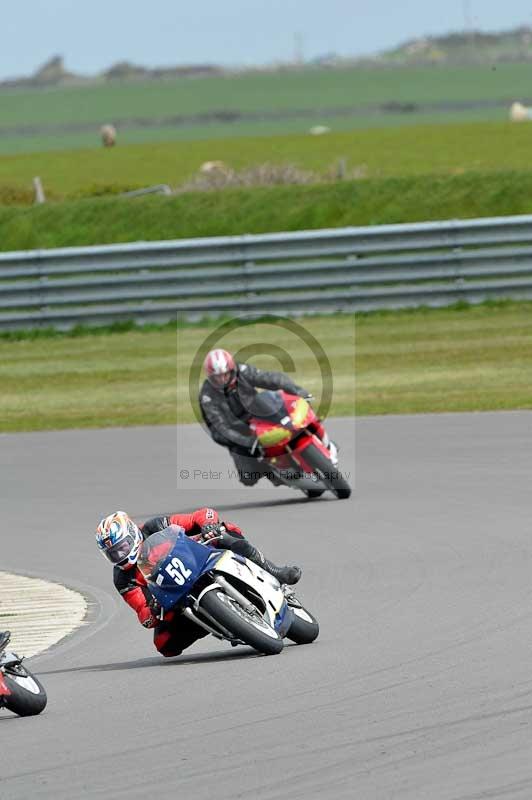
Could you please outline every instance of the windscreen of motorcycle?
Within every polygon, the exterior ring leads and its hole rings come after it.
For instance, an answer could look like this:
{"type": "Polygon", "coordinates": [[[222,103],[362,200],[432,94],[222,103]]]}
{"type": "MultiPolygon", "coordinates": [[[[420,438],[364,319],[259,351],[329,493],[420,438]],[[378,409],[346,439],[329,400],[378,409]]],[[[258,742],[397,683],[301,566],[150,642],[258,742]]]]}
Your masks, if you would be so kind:
{"type": "Polygon", "coordinates": [[[152,535],[143,543],[139,557],[138,566],[146,580],[151,593],[165,610],[170,610],[191,590],[198,578],[218,560],[221,552],[202,544],[198,543],[186,536],[184,529],[178,526],[171,526],[152,535]]]}
{"type": "Polygon", "coordinates": [[[278,420],[280,415],[284,416],[286,412],[283,398],[281,393],[273,391],[264,391],[257,393],[249,409],[251,415],[261,419],[269,419],[278,420]]]}

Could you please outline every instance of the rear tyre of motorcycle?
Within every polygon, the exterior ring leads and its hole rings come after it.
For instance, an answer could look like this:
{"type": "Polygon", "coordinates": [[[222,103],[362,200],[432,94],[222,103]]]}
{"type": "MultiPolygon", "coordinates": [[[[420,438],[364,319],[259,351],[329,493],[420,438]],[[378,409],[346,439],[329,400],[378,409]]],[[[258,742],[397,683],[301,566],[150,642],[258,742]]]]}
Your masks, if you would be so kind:
{"type": "Polygon", "coordinates": [[[7,709],[20,716],[31,716],[39,714],[43,711],[47,703],[47,696],[43,686],[27,669],[23,669],[20,675],[6,672],[3,675],[4,681],[11,694],[4,696],[4,704],[7,709]]]}
{"type": "Polygon", "coordinates": [[[277,655],[283,650],[283,640],[263,619],[257,610],[257,616],[252,616],[242,608],[238,602],[229,596],[221,589],[213,589],[205,594],[200,602],[200,608],[204,608],[207,613],[234,636],[265,655],[277,655]]]}
{"type": "Polygon", "coordinates": [[[319,623],[305,608],[292,608],[293,614],[293,620],[286,636],[292,641],[298,644],[308,644],[314,641],[317,637],[319,633],[319,623]]]}
{"type": "Polygon", "coordinates": [[[350,497],[351,493],[351,488],[340,472],[324,454],[313,444],[309,444],[303,454],[305,459],[312,468],[319,474],[320,478],[327,487],[330,490],[335,494],[338,499],[346,499],[350,497]]]}
{"type": "Polygon", "coordinates": [[[316,489],[314,490],[305,490],[305,493],[308,499],[316,499],[322,496],[323,495],[325,490],[321,489],[316,489]]]}

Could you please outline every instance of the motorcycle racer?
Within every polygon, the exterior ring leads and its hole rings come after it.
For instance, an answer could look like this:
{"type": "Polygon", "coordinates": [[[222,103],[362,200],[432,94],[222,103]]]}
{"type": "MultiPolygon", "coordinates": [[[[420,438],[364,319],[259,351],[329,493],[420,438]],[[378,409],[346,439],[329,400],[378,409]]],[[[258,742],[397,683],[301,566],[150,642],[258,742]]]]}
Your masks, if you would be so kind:
{"type": "MultiPolygon", "coordinates": [[[[222,349],[215,349],[208,353],[204,362],[205,380],[200,391],[199,402],[204,421],[213,440],[219,444],[228,448],[235,463],[241,483],[248,486],[254,485],[263,475],[270,477],[267,465],[260,464],[256,459],[260,454],[260,447],[246,423],[250,416],[250,409],[257,394],[256,389],[283,390],[289,393],[309,399],[310,395],[308,391],[293,383],[291,379],[283,373],[271,371],[264,371],[248,364],[236,362],[231,353],[222,349]]],[[[328,437],[321,423],[317,423],[316,433],[328,447],[328,437]]]]}
{"type": "Polygon", "coordinates": [[[192,513],[153,517],[138,527],[124,511],[118,511],[102,519],[96,530],[96,539],[99,550],[113,565],[113,579],[115,587],[125,601],[136,613],[140,624],[147,628],[154,629],[154,646],[165,657],[176,656],[207,633],[177,611],[166,612],[163,621],[158,618],[157,604],[149,591],[144,577],[136,565],[142,542],[151,535],[174,525],[182,527],[186,534],[213,547],[228,549],[253,561],[278,579],[280,583],[292,585],[298,582],[302,572],[298,566],[277,566],[269,560],[245,538],[240,528],[233,523],[221,521],[217,512],[210,508],[201,508],[192,513]]]}

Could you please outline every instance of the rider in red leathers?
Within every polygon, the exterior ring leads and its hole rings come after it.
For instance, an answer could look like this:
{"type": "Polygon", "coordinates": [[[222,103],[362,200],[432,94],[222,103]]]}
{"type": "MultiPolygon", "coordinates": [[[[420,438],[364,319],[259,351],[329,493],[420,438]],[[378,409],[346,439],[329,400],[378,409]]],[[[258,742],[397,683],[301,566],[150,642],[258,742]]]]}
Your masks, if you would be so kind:
{"type": "Polygon", "coordinates": [[[280,583],[292,585],[298,582],[301,576],[301,570],[295,566],[278,567],[270,561],[244,537],[240,528],[232,523],[221,521],[217,512],[210,508],[202,508],[192,513],[153,517],[138,527],[125,513],[120,511],[108,516],[100,522],[96,532],[97,543],[100,550],[114,565],[113,578],[115,587],[127,603],[137,614],[139,622],[146,628],[154,628],[154,644],[158,651],[166,657],[176,656],[200,638],[207,635],[207,631],[194,624],[179,612],[166,612],[162,621],[157,617],[156,604],[137,565],[138,554],[143,540],[173,524],[182,527],[186,534],[215,547],[229,549],[253,561],[278,579],[280,583]]]}

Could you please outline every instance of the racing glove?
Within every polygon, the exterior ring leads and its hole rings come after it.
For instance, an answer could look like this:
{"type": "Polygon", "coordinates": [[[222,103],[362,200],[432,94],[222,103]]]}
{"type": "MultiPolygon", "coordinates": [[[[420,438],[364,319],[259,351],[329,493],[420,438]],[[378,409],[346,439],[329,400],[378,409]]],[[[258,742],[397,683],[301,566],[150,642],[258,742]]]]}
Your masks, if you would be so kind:
{"type": "Polygon", "coordinates": [[[161,613],[162,608],[160,604],[155,597],[152,596],[148,604],[153,616],[159,618],[161,613]]]}
{"type": "Polygon", "coordinates": [[[154,628],[158,623],[159,620],[154,615],[150,606],[146,606],[138,611],[138,619],[142,626],[148,629],[154,628]]]}
{"type": "Polygon", "coordinates": [[[212,523],[202,526],[198,541],[208,545],[215,546],[216,542],[222,538],[226,530],[225,525],[220,522],[212,523]]]}
{"type": "Polygon", "coordinates": [[[291,389],[287,389],[288,393],[294,394],[307,400],[313,397],[309,391],[302,387],[296,384],[293,384],[291,389]]]}

